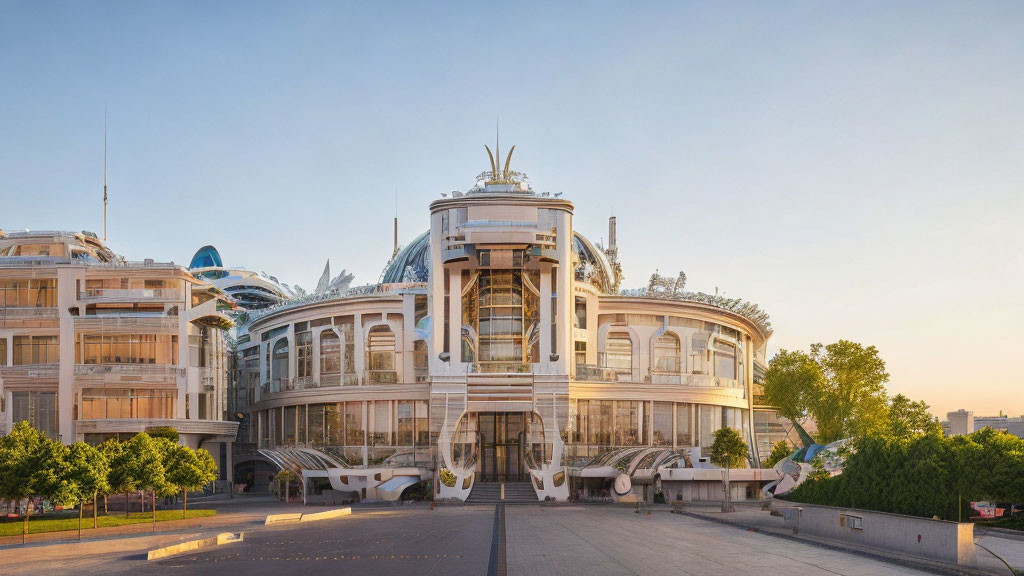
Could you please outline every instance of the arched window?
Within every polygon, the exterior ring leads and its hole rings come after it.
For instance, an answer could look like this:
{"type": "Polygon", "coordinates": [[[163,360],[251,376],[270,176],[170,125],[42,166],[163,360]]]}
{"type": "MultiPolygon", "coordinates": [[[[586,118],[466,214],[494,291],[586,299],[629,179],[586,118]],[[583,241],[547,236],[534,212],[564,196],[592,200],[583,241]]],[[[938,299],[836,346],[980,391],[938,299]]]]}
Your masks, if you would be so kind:
{"type": "Polygon", "coordinates": [[[655,342],[654,357],[654,371],[657,372],[678,374],[680,370],[680,343],[678,338],[674,333],[667,332],[659,336],[655,342]]]}
{"type": "Polygon", "coordinates": [[[340,382],[339,377],[341,370],[341,343],[338,334],[332,330],[328,329],[320,333],[320,369],[322,385],[334,385],[340,382]]]}
{"type": "Polygon", "coordinates": [[[631,375],[632,367],[632,342],[628,333],[622,332],[608,334],[606,341],[605,362],[605,368],[613,370],[617,373],[627,376],[631,375]]]}
{"type": "Polygon", "coordinates": [[[369,333],[367,345],[368,367],[368,379],[370,383],[393,383],[397,381],[395,366],[396,336],[386,324],[372,327],[369,333]]]}
{"type": "Polygon", "coordinates": [[[287,338],[281,338],[274,344],[271,359],[271,387],[272,391],[279,391],[282,387],[282,381],[289,379],[289,344],[287,338]]]}

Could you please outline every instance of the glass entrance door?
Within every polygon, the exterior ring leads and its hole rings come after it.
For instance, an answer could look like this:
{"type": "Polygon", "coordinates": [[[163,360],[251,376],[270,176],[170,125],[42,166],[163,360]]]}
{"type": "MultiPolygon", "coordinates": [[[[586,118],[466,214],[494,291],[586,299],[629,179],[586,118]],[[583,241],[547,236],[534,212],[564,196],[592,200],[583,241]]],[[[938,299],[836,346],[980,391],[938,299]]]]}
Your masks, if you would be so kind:
{"type": "Polygon", "coordinates": [[[477,480],[485,482],[506,481],[521,481],[526,479],[526,472],[523,463],[523,450],[525,435],[525,415],[521,413],[505,413],[478,413],[478,437],[480,458],[477,469],[477,480]]]}

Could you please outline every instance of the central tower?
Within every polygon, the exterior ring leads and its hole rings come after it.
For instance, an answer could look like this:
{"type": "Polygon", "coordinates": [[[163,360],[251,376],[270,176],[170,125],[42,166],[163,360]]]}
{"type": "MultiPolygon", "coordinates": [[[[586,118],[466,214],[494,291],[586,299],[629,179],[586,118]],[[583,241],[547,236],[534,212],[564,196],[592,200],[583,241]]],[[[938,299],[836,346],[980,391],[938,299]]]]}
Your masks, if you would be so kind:
{"type": "Polygon", "coordinates": [[[568,386],[572,336],[573,207],[570,202],[533,192],[524,174],[510,170],[513,146],[504,162],[487,148],[491,170],[478,175],[475,187],[431,203],[429,306],[432,322],[430,365],[432,380],[432,414],[444,415],[434,420],[438,427],[438,465],[459,477],[455,492],[473,486],[471,478],[494,476],[496,470],[514,470],[522,463],[539,494],[558,496],[567,491],[562,464],[562,436],[568,413],[568,386]],[[525,424],[519,441],[508,436],[501,461],[495,464],[479,422],[507,421],[497,413],[521,414],[525,424]],[[511,452],[519,450],[521,463],[511,452]]]}

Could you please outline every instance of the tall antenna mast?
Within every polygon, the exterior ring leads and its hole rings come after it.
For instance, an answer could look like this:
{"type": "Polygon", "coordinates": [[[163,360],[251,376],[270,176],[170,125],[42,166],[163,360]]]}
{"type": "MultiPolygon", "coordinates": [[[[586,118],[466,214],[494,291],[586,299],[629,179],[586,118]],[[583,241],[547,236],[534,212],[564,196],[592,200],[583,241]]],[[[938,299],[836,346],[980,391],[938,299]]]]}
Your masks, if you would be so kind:
{"type": "Polygon", "coordinates": [[[396,186],[395,193],[395,204],[394,227],[394,235],[393,252],[393,256],[397,255],[398,249],[398,191],[396,186]]]}
{"type": "Polygon", "coordinates": [[[107,107],[105,104],[104,111],[104,148],[103,199],[103,241],[106,242],[107,238],[107,204],[108,200],[107,187],[107,107]]]}

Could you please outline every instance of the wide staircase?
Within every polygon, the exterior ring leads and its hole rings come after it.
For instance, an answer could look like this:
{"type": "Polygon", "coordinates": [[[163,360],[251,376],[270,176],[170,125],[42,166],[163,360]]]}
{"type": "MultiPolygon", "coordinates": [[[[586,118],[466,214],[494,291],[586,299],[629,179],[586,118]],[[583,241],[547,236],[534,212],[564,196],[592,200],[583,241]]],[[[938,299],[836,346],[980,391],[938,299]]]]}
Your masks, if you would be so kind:
{"type": "Polygon", "coordinates": [[[491,504],[504,503],[508,504],[521,503],[535,503],[539,501],[535,491],[530,482],[476,482],[467,501],[470,504],[491,504]],[[502,498],[502,484],[504,484],[504,498],[502,498]]]}

